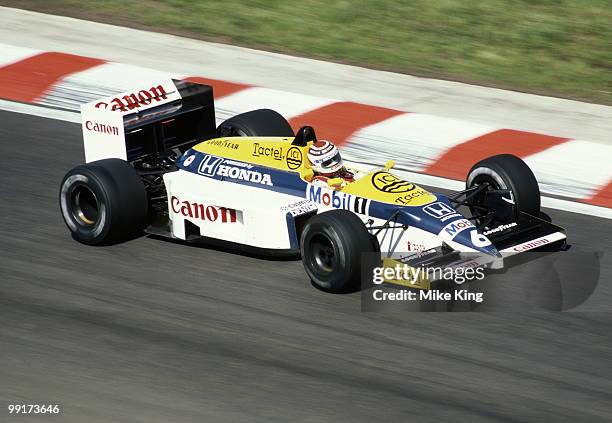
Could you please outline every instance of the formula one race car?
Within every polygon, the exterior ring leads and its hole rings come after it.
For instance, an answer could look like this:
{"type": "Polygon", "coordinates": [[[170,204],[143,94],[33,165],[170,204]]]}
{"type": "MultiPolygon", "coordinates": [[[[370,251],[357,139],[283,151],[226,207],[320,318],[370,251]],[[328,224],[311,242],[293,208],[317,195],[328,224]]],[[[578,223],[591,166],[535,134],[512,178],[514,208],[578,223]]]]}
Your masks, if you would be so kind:
{"type": "Polygon", "coordinates": [[[354,289],[368,266],[401,262],[412,266],[442,262],[454,266],[503,267],[503,256],[565,243],[564,231],[541,217],[539,188],[533,174],[523,161],[512,155],[499,155],[477,162],[467,174],[467,189],[449,196],[432,193],[391,173],[392,161],[377,169],[364,169],[357,173],[354,181],[339,186],[315,184],[307,153],[317,136],[311,127],[303,127],[295,134],[285,119],[273,110],[261,109],[235,116],[216,126],[212,87],[176,80],[167,80],[148,87],[83,105],[81,110],[86,163],[68,171],[61,184],[60,201],[62,215],[74,239],[85,244],[107,244],[121,241],[140,233],[192,242],[222,241],[268,254],[290,253],[300,254],[307,274],[316,286],[331,293],[354,289]]]}

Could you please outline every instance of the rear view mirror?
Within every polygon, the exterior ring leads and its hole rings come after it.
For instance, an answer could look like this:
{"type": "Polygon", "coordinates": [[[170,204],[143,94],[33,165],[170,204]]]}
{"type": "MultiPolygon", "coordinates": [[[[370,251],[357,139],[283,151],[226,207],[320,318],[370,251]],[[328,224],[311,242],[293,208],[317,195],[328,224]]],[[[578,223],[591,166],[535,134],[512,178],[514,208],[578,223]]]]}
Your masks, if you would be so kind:
{"type": "Polygon", "coordinates": [[[342,178],[332,178],[327,180],[327,185],[332,188],[341,186],[344,181],[342,178]]]}
{"type": "Polygon", "coordinates": [[[395,166],[395,164],[394,160],[389,160],[385,163],[384,168],[387,171],[391,169],[395,166]]]}

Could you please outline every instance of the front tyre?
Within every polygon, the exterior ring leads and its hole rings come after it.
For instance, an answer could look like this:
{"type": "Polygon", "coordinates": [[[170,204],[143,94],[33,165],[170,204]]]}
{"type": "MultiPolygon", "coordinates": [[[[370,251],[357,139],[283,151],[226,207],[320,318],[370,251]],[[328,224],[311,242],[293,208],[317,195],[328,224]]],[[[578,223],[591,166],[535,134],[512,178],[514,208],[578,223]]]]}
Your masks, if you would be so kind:
{"type": "Polygon", "coordinates": [[[65,176],[61,184],[59,197],[62,216],[74,239],[84,244],[93,245],[112,243],[124,240],[139,233],[145,226],[147,222],[148,203],[147,196],[143,182],[131,165],[121,159],[105,159],[78,166],[69,171],[65,176]]]}
{"type": "Polygon", "coordinates": [[[514,155],[506,154],[501,154],[484,159],[474,165],[468,173],[466,184],[467,189],[481,186],[485,189],[471,199],[470,203],[473,213],[478,209],[488,209],[493,211],[493,220],[490,224],[514,222],[518,220],[520,211],[535,216],[540,216],[540,204],[541,198],[538,183],[532,171],[524,161],[514,155]]]}
{"type": "Polygon", "coordinates": [[[362,271],[362,260],[365,271],[371,273],[372,268],[380,263],[380,254],[377,243],[373,242],[370,234],[361,220],[354,213],[344,210],[332,210],[312,217],[305,226],[302,232],[300,248],[303,262],[306,272],[315,286],[327,292],[337,293],[354,291],[359,288],[362,271]]]}

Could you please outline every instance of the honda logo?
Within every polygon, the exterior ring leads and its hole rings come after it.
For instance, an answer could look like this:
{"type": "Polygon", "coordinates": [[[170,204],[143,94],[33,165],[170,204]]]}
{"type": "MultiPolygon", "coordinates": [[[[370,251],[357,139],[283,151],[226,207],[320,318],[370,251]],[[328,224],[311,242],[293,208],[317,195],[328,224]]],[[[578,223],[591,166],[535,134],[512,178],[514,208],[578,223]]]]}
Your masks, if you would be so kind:
{"type": "Polygon", "coordinates": [[[221,158],[208,155],[205,155],[199,166],[198,173],[208,176],[214,176],[218,166],[223,159],[221,158]]]}
{"type": "Polygon", "coordinates": [[[446,204],[442,202],[436,202],[431,204],[430,204],[423,207],[423,211],[431,216],[439,219],[457,212],[453,208],[446,204]]]}

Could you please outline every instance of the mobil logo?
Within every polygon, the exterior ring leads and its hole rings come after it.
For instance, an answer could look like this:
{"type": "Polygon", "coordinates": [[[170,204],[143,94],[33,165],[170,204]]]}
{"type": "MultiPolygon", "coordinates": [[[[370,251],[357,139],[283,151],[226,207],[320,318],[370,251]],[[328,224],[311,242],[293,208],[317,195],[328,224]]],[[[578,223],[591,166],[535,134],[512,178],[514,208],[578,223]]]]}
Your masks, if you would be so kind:
{"type": "Polygon", "coordinates": [[[307,188],[307,199],[316,203],[321,204],[326,207],[330,207],[338,209],[343,209],[362,214],[367,214],[369,208],[370,200],[344,193],[314,185],[309,185],[307,188]]]}
{"type": "Polygon", "coordinates": [[[319,186],[310,185],[308,192],[308,199],[319,204],[329,207],[346,209],[350,209],[350,201],[352,196],[348,194],[340,193],[333,190],[325,189],[319,186]]]}
{"type": "Polygon", "coordinates": [[[454,221],[453,221],[443,227],[438,235],[444,239],[451,240],[455,238],[459,233],[467,229],[476,227],[467,219],[459,219],[454,221]]]}

